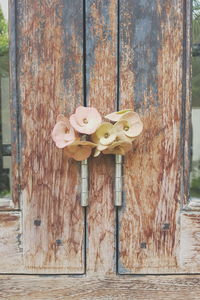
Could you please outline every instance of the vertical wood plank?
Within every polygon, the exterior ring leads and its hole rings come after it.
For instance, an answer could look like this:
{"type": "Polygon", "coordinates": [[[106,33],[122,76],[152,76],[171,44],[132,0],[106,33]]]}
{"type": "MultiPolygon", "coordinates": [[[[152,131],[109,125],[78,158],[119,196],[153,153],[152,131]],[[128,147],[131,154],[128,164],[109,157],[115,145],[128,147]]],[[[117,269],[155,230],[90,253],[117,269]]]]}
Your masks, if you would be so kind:
{"type": "Polygon", "coordinates": [[[80,164],[65,157],[64,152],[56,148],[51,138],[51,132],[56,120],[56,116],[60,113],[71,113],[76,106],[83,103],[83,74],[82,70],[83,62],[83,9],[81,1],[68,1],[62,0],[44,1],[18,0],[17,5],[17,40],[18,44],[17,53],[17,74],[18,94],[20,102],[22,119],[21,124],[22,138],[21,145],[22,149],[21,154],[21,184],[22,188],[21,195],[23,206],[23,245],[25,272],[34,273],[84,273],[84,213],[80,205],[80,164]]]}
{"type": "Polygon", "coordinates": [[[141,1],[121,0],[120,11],[120,108],[134,107],[141,115],[144,123],[144,130],[140,138],[134,143],[133,152],[126,156],[124,166],[124,180],[125,184],[124,191],[124,204],[119,216],[119,273],[168,273],[178,271],[179,241],[179,224],[178,220],[181,196],[181,190],[180,179],[182,162],[181,145],[182,89],[182,56],[183,26],[183,0],[163,1],[141,1]]]}
{"type": "MultiPolygon", "coordinates": [[[[86,80],[87,105],[96,107],[102,115],[104,115],[116,109],[117,72],[117,1],[113,0],[106,1],[104,0],[97,1],[91,0],[86,0],[86,80]]],[[[114,157],[110,156],[102,156],[98,158],[90,159],[89,163],[90,177],[90,185],[89,206],[87,214],[88,231],[87,246],[87,272],[90,273],[106,274],[115,272],[115,212],[113,200],[114,157]]]]}
{"type": "Polygon", "coordinates": [[[199,211],[186,211],[181,213],[181,217],[180,220],[181,224],[180,245],[180,266],[183,272],[193,273],[197,273],[199,272],[200,264],[200,215],[199,211]]]}
{"type": "Polygon", "coordinates": [[[1,257],[0,262],[0,273],[19,273],[23,271],[22,240],[21,216],[21,212],[0,212],[0,253],[1,257]]]}
{"type": "Polygon", "coordinates": [[[16,17],[15,12],[16,14],[15,8],[16,8],[14,0],[10,0],[9,3],[9,27],[9,66],[10,70],[9,75],[10,100],[10,105],[11,127],[11,134],[12,154],[11,158],[12,166],[11,175],[10,173],[12,185],[11,190],[12,194],[11,199],[1,198],[0,201],[0,211],[4,210],[8,210],[19,209],[19,150],[19,131],[18,124],[19,114],[17,94],[16,77],[16,64],[17,66],[16,57],[16,17]]]}

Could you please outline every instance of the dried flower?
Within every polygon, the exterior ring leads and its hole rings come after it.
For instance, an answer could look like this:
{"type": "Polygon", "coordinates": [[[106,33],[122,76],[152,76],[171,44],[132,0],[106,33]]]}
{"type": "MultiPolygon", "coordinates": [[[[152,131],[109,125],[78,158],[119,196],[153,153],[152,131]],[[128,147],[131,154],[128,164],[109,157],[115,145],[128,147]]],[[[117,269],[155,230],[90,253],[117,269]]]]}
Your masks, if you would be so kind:
{"type": "Polygon", "coordinates": [[[132,147],[132,143],[131,142],[117,141],[115,142],[114,142],[106,149],[101,152],[104,154],[113,154],[124,155],[129,151],[130,151],[132,147]]]}
{"type": "Polygon", "coordinates": [[[89,134],[87,135],[94,133],[101,123],[102,121],[101,115],[99,113],[96,108],[91,107],[87,107],[79,106],[76,110],[75,114],[72,114],[70,117],[70,123],[74,129],[80,133],[85,134],[89,134]]]}
{"type": "Polygon", "coordinates": [[[74,143],[65,148],[65,153],[66,153],[68,157],[72,158],[78,161],[81,161],[88,158],[91,155],[92,149],[96,147],[96,144],[93,143],[88,141],[84,141],[76,140],[74,143]]]}
{"type": "MultiPolygon", "coordinates": [[[[112,124],[108,122],[105,122],[101,124],[94,134],[92,134],[91,139],[93,142],[97,144],[97,150],[100,151],[104,150],[116,139],[116,135],[113,124],[112,124]]],[[[95,156],[99,156],[96,154],[100,152],[95,152],[95,156]]]]}
{"type": "Polygon", "coordinates": [[[65,148],[66,155],[78,161],[86,159],[91,155],[93,147],[95,148],[94,155],[96,157],[102,152],[105,154],[116,154],[123,155],[131,149],[133,140],[143,131],[143,124],[139,117],[139,115],[132,110],[128,109],[112,113],[105,117],[116,124],[113,124],[109,122],[103,122],[100,114],[95,108],[79,106],[74,114],[71,115],[69,120],[64,116],[60,114],[57,118],[57,122],[52,133],[52,137],[58,148],[65,148]],[[91,141],[87,141],[87,135],[91,135],[90,137],[91,141]],[[78,136],[80,132],[82,135],[78,136]]]}
{"type": "Polygon", "coordinates": [[[116,131],[119,132],[123,132],[124,134],[125,135],[130,138],[134,138],[138,136],[142,132],[143,128],[143,124],[139,116],[136,112],[131,111],[122,115],[122,116],[118,122],[114,125],[116,131]]]}
{"type": "Polygon", "coordinates": [[[126,110],[122,110],[120,111],[114,112],[105,116],[105,118],[113,122],[116,122],[120,120],[120,119],[125,113],[133,111],[132,109],[124,109],[126,110]]]}
{"type": "Polygon", "coordinates": [[[57,122],[54,127],[52,133],[52,138],[58,148],[63,148],[71,144],[75,141],[76,137],[74,129],[72,128],[68,119],[63,115],[59,115],[57,118],[57,122]]]}

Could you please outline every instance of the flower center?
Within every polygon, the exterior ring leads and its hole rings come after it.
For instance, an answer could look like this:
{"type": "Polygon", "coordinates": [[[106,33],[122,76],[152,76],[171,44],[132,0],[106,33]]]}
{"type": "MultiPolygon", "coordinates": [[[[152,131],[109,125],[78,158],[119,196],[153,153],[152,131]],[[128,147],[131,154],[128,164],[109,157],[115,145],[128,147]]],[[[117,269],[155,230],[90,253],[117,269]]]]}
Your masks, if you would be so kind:
{"type": "Polygon", "coordinates": [[[124,126],[124,131],[128,131],[129,130],[129,126],[124,126]]]}
{"type": "Polygon", "coordinates": [[[120,146],[117,146],[116,145],[115,150],[119,151],[117,150],[120,150],[120,146]]]}
{"type": "Polygon", "coordinates": [[[65,134],[68,134],[69,133],[69,129],[67,127],[65,130],[65,134]]]}
{"type": "Polygon", "coordinates": [[[88,120],[85,118],[84,117],[83,122],[84,124],[88,124],[88,120]]]}
{"type": "Polygon", "coordinates": [[[109,137],[109,133],[105,133],[104,136],[104,138],[108,138],[109,137]]]}

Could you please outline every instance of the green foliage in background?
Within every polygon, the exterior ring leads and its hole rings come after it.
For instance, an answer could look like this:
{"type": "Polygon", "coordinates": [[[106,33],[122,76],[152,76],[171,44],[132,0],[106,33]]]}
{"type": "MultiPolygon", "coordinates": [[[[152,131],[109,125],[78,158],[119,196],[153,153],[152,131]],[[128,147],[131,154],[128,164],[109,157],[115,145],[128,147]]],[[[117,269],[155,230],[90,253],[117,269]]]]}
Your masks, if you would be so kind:
{"type": "Polygon", "coordinates": [[[192,103],[193,107],[200,107],[200,0],[193,0],[193,24],[192,28],[193,42],[193,50],[192,69],[192,103]]]}
{"type": "Polygon", "coordinates": [[[9,73],[9,48],[8,31],[8,26],[4,17],[1,7],[0,8],[0,77],[7,77],[9,73]]]}
{"type": "Polygon", "coordinates": [[[198,178],[193,178],[191,182],[191,186],[190,193],[192,197],[195,197],[200,198],[200,177],[196,177],[198,178]]]}

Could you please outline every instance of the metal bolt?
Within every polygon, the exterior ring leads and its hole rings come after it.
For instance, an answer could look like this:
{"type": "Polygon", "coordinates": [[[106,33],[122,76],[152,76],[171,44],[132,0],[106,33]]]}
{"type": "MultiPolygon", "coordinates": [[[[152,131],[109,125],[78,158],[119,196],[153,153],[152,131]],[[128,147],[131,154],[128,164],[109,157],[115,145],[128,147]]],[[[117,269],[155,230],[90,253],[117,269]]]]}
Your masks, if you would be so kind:
{"type": "Polygon", "coordinates": [[[61,246],[62,244],[62,240],[59,239],[57,240],[56,241],[57,246],[61,246]]]}
{"type": "Polygon", "coordinates": [[[141,242],[143,243],[140,243],[140,248],[141,248],[145,249],[147,244],[145,242],[141,242]]]}
{"type": "Polygon", "coordinates": [[[35,220],[34,221],[34,225],[36,226],[40,226],[41,224],[41,220],[37,219],[35,220]]]}
{"type": "Polygon", "coordinates": [[[165,230],[169,230],[170,226],[170,224],[169,223],[165,223],[162,225],[162,229],[165,230]]]}

